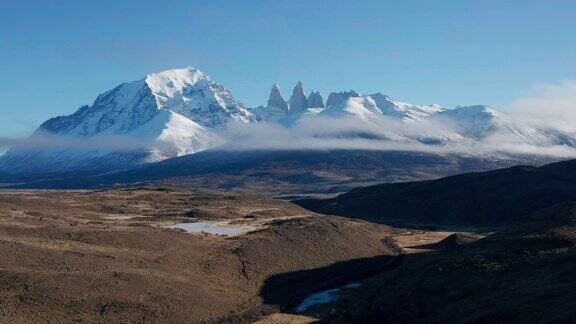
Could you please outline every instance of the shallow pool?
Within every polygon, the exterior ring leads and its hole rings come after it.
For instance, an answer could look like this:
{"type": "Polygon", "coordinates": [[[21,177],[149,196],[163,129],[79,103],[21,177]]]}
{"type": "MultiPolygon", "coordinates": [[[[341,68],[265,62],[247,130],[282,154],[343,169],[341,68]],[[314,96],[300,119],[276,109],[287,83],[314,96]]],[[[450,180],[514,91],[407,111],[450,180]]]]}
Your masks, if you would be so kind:
{"type": "Polygon", "coordinates": [[[300,313],[306,311],[310,307],[314,305],[321,304],[331,303],[337,300],[340,292],[342,288],[355,288],[361,285],[358,283],[351,283],[343,287],[331,289],[315,293],[309,296],[305,299],[297,306],[295,310],[300,313]]]}
{"type": "Polygon", "coordinates": [[[184,230],[189,233],[198,234],[205,233],[217,235],[228,236],[234,236],[244,234],[256,230],[257,228],[252,226],[244,225],[230,225],[226,222],[218,221],[199,221],[201,222],[186,223],[182,223],[174,225],[167,226],[167,228],[180,229],[184,230]]]}

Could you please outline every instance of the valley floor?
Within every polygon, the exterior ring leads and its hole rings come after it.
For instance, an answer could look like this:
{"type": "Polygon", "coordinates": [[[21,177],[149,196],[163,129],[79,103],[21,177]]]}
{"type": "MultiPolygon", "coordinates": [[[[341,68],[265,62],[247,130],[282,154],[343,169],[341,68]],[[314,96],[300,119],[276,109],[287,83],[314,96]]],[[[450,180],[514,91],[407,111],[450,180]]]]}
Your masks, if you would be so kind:
{"type": "MultiPolygon", "coordinates": [[[[312,213],[290,203],[244,194],[208,194],[179,189],[150,187],[146,188],[88,192],[2,192],[0,199],[0,322],[70,322],[79,321],[102,322],[144,322],[237,321],[241,318],[254,319],[297,301],[308,294],[333,283],[321,273],[305,276],[293,282],[266,284],[266,280],[273,275],[321,268],[350,260],[393,255],[395,250],[381,242],[382,238],[403,232],[386,226],[312,213]],[[192,234],[169,226],[196,221],[220,221],[230,225],[250,227],[249,233],[234,233],[230,236],[207,234],[192,234]]],[[[333,270],[328,278],[335,281],[344,281],[351,269],[345,266],[333,270]]],[[[379,267],[379,262],[366,265],[367,270],[379,267]]]]}
{"type": "Polygon", "coordinates": [[[344,217],[316,214],[291,203],[244,193],[206,193],[171,187],[145,187],[97,191],[2,191],[0,195],[0,322],[216,322],[306,323],[321,320],[348,322],[389,320],[393,322],[504,322],[508,320],[547,322],[575,319],[574,254],[576,207],[569,205],[543,212],[538,222],[493,233],[401,229],[344,217]]]}

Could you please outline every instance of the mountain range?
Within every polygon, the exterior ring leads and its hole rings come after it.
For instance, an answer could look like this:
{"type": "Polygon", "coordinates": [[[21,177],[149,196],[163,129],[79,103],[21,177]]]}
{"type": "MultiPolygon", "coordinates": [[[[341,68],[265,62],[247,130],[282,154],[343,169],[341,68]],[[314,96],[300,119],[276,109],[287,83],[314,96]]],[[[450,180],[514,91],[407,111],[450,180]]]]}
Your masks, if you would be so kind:
{"type": "MultiPolygon", "coordinates": [[[[277,84],[271,88],[267,105],[249,109],[236,99],[226,88],[198,69],[188,67],[149,74],[144,79],[122,84],[98,96],[92,105],[81,107],[71,115],[55,117],[44,122],[23,144],[13,147],[0,158],[0,174],[4,174],[37,178],[72,173],[107,174],[136,169],[165,160],[194,155],[201,151],[220,152],[212,155],[221,159],[225,151],[230,156],[238,156],[238,151],[303,152],[318,156],[332,150],[340,150],[390,153],[407,152],[413,158],[425,155],[445,158],[454,156],[491,161],[491,165],[504,166],[520,162],[540,164],[544,162],[573,155],[576,142],[574,135],[555,129],[526,124],[493,108],[482,105],[447,108],[436,105],[415,105],[395,100],[381,93],[364,95],[352,90],[330,93],[325,102],[319,91],[311,91],[307,97],[301,81],[294,87],[291,97],[286,100],[277,84]]],[[[486,164],[479,163],[477,169],[446,170],[423,178],[428,178],[464,171],[486,170],[486,164]]],[[[325,155],[324,165],[334,163],[325,155]]],[[[408,179],[418,178],[414,173],[408,179]]]]}

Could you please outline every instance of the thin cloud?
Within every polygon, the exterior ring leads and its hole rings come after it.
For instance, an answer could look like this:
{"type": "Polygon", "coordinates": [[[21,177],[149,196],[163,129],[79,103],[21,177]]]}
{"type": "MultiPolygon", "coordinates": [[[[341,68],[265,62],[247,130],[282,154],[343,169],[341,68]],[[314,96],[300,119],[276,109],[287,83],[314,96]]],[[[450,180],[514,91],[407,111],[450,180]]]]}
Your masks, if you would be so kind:
{"type": "Polygon", "coordinates": [[[23,149],[46,150],[74,149],[81,150],[113,150],[124,151],[135,150],[148,147],[153,143],[125,136],[104,135],[87,138],[63,136],[59,136],[48,134],[36,134],[28,138],[22,138],[0,137],[0,148],[18,147],[23,149]]]}
{"type": "Polygon", "coordinates": [[[227,139],[228,143],[220,148],[227,150],[330,150],[337,149],[395,151],[411,151],[441,154],[459,154],[479,156],[507,154],[542,155],[558,157],[576,157],[576,152],[574,148],[563,145],[532,145],[518,142],[508,134],[494,134],[484,139],[474,140],[458,135],[455,129],[451,124],[428,120],[420,121],[403,121],[386,118],[380,118],[368,121],[351,118],[317,118],[311,119],[305,119],[295,125],[287,126],[274,123],[242,124],[231,124],[221,136],[227,139]]]}
{"type": "Polygon", "coordinates": [[[576,81],[573,80],[556,83],[542,83],[534,85],[531,94],[524,98],[518,98],[504,108],[504,110],[529,123],[548,126],[571,132],[576,132],[576,95],[576,81]]]}

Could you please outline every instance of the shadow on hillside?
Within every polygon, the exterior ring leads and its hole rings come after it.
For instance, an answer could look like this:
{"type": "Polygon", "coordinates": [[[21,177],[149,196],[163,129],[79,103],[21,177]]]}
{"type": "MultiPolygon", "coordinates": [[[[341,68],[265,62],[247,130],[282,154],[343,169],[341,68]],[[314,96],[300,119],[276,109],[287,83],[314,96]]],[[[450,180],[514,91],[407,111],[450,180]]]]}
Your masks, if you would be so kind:
{"type": "Polygon", "coordinates": [[[266,279],[260,293],[264,306],[254,308],[226,319],[222,322],[237,323],[254,321],[265,315],[276,312],[293,313],[293,309],[305,298],[314,293],[325,290],[340,287],[352,282],[375,276],[385,271],[392,270],[402,265],[407,255],[401,254],[399,255],[385,255],[339,262],[325,267],[307,270],[302,270],[274,275],[266,279]]]}
{"type": "Polygon", "coordinates": [[[266,279],[260,291],[260,296],[263,301],[263,305],[225,319],[221,323],[242,323],[251,322],[271,313],[280,312],[292,313],[294,308],[307,296],[317,292],[342,286],[355,281],[374,276],[384,271],[395,269],[402,264],[406,254],[398,255],[385,255],[339,262],[325,267],[307,270],[302,270],[274,275],[266,279]]]}
{"type": "Polygon", "coordinates": [[[345,285],[350,282],[359,280],[376,275],[384,271],[394,269],[402,264],[405,255],[388,256],[386,255],[340,262],[325,267],[308,270],[302,270],[274,275],[266,279],[262,288],[260,294],[265,304],[278,305],[282,309],[289,309],[294,307],[306,296],[316,292],[345,285]]]}

